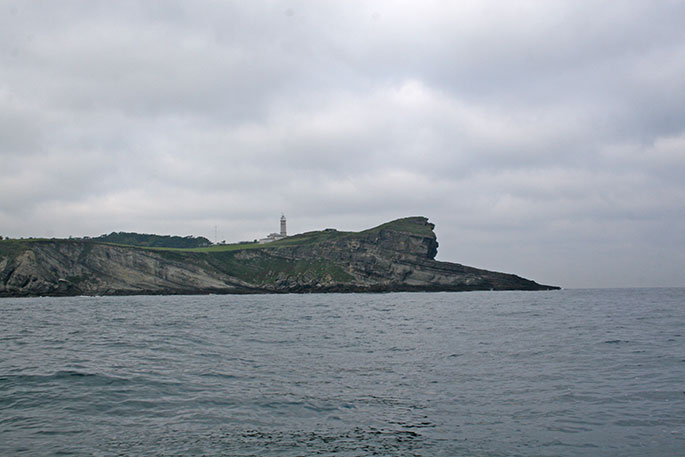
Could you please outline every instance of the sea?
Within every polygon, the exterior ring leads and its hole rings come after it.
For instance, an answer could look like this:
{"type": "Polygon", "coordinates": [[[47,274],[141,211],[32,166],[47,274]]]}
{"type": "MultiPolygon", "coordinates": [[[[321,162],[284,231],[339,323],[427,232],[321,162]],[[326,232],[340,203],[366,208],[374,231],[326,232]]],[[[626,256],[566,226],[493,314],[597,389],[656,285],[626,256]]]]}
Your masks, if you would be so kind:
{"type": "Polygon", "coordinates": [[[90,297],[0,299],[0,456],[424,456],[685,456],[685,289],[606,289],[527,292],[499,292],[350,294],[90,297]]]}

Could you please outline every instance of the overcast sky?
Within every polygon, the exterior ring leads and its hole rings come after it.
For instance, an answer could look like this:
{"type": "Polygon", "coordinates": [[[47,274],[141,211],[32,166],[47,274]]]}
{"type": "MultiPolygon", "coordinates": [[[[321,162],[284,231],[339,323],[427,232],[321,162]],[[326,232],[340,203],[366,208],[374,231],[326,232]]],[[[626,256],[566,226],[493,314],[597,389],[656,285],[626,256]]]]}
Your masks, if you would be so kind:
{"type": "Polygon", "coordinates": [[[539,282],[571,287],[685,286],[685,2],[676,0],[570,1],[426,1],[93,1],[0,1],[0,236],[94,236],[115,231],[204,236],[230,242],[259,238],[277,230],[280,214],[287,214],[289,234],[330,227],[359,231],[402,216],[425,215],[435,224],[440,245],[438,259],[525,276],[539,282]]]}

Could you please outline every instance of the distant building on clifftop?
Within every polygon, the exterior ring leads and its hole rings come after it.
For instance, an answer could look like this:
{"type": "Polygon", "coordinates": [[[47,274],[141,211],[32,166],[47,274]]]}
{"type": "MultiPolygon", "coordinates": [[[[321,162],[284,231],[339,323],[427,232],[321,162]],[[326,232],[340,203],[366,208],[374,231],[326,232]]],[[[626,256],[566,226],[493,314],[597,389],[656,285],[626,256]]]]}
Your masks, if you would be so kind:
{"type": "Polygon", "coordinates": [[[280,219],[280,233],[271,233],[266,237],[258,240],[259,244],[263,244],[271,242],[287,237],[286,218],[283,213],[280,219]]]}

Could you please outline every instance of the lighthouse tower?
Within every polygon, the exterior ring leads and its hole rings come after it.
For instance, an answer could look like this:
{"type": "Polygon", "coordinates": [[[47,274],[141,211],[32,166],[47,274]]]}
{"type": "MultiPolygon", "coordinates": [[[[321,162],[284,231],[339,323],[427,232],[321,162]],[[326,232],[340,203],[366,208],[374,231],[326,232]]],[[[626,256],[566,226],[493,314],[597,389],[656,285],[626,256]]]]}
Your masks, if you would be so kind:
{"type": "Polygon", "coordinates": [[[284,214],[283,213],[280,219],[280,234],[282,237],[286,237],[287,236],[286,223],[286,218],[284,214]]]}

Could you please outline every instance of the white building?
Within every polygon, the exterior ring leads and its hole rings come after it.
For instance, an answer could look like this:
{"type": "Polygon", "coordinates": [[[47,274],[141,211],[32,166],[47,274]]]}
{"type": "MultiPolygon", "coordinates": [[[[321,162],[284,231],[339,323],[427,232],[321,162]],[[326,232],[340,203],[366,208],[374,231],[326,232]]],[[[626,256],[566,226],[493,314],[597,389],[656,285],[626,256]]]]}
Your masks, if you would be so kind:
{"type": "Polygon", "coordinates": [[[282,214],[280,221],[280,233],[271,233],[266,237],[258,240],[259,244],[263,244],[275,241],[287,237],[286,219],[285,215],[282,214]]]}

